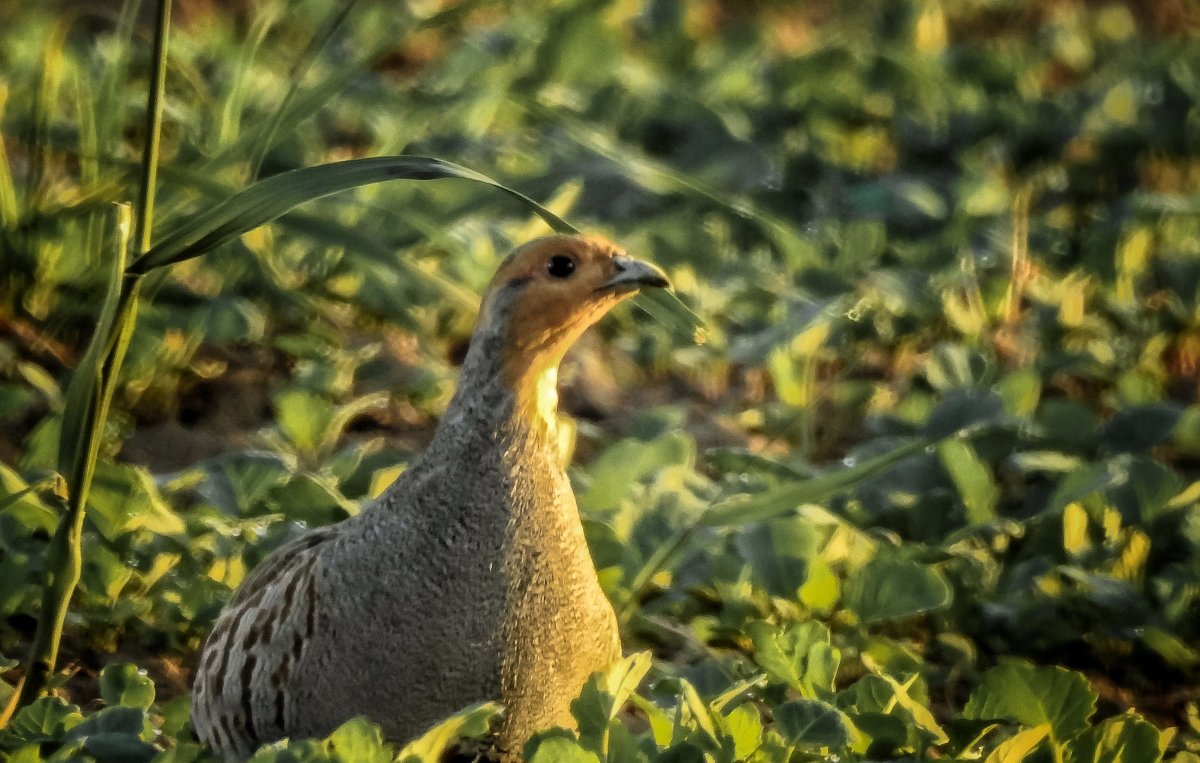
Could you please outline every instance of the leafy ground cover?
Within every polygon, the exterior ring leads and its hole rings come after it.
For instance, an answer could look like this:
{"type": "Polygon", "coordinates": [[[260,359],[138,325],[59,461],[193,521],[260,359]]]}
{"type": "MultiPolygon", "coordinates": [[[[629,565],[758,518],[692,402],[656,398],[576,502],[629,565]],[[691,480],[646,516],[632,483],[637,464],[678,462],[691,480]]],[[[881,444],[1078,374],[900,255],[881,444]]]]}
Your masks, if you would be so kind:
{"type": "MultiPolygon", "coordinates": [[[[564,367],[562,401],[577,494],[601,580],[619,612],[629,659],[587,687],[576,704],[579,732],[549,731],[529,748],[532,761],[953,759],[995,761],[1197,761],[1200,734],[1200,17],[1186,2],[1036,2],[1025,0],[782,3],[470,2],[178,3],[171,44],[156,239],[262,176],[339,159],[404,153],[437,156],[489,173],[584,227],[600,229],[669,270],[681,299],[705,321],[700,334],[629,305],[591,332],[564,367]]],[[[187,718],[188,668],[223,602],[258,559],[301,531],[354,513],[420,450],[449,397],[482,286],[506,249],[547,229],[502,195],[458,181],[379,185],[313,202],[215,252],[148,279],[89,503],[82,577],[67,624],[58,693],[23,709],[0,734],[0,755],[10,760],[202,760],[187,718]]],[[[131,2],[0,6],[0,422],[0,702],[11,694],[38,615],[48,545],[58,519],[57,438],[69,372],[80,360],[101,306],[117,202],[135,189],[149,54],[146,10],[131,2]]],[[[495,707],[470,708],[400,752],[364,723],[260,752],[258,760],[434,760],[453,738],[481,733],[495,707]]]]}

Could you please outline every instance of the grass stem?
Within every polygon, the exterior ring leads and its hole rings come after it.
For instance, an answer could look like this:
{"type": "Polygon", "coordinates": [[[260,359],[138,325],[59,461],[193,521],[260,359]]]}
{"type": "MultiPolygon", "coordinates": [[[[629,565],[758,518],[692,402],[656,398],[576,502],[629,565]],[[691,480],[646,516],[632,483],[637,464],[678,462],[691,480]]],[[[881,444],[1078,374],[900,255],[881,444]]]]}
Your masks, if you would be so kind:
{"type": "MultiPolygon", "coordinates": [[[[123,275],[129,238],[128,211],[121,211],[124,219],[118,222],[116,259],[107,301],[115,301],[115,305],[106,304],[101,321],[88,352],[74,374],[83,378],[71,380],[78,393],[67,398],[69,407],[64,413],[63,438],[60,442],[60,470],[65,466],[68,494],[62,516],[51,543],[48,565],[50,573],[43,592],[42,607],[17,701],[5,709],[3,724],[16,708],[30,703],[41,695],[56,668],[62,632],[71,599],[81,575],[83,560],[82,533],[87,501],[110,406],[121,367],[136,320],[141,277],[123,275]]],[[[171,0],[160,0],[153,46],[153,68],[147,103],[146,132],[133,234],[136,255],[143,254],[150,246],[165,83],[165,69],[171,0]]]]}

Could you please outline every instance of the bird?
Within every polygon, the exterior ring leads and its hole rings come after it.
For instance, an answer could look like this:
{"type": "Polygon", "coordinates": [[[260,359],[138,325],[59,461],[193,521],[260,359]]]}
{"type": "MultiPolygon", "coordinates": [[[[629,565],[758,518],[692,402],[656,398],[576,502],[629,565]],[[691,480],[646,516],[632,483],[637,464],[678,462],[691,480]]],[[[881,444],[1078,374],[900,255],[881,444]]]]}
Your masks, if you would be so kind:
{"type": "Polygon", "coordinates": [[[502,261],[485,291],[454,394],[427,447],[386,490],[354,516],[308,532],[270,554],[246,578],[217,619],[201,651],[193,687],[192,718],[199,739],[228,760],[246,759],[260,746],[284,738],[323,737],[352,717],[365,716],[379,724],[386,739],[403,744],[458,710],[486,700],[504,707],[486,742],[490,758],[519,762],[522,747],[538,729],[575,725],[569,708],[590,675],[614,664],[622,655],[616,616],[600,586],[558,446],[557,379],[560,362],[573,343],[616,304],[645,288],[670,288],[665,272],[600,236],[575,234],[544,237],[518,247],[502,261]]]}

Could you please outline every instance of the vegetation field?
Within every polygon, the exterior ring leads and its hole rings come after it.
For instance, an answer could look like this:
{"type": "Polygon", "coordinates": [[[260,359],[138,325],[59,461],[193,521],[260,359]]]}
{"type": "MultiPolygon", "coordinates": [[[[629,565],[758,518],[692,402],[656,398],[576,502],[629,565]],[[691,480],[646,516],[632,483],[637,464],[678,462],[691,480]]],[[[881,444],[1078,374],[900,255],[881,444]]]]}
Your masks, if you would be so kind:
{"type": "MultiPolygon", "coordinates": [[[[604,233],[671,274],[677,301],[637,299],[603,320],[569,355],[560,378],[564,448],[600,581],[619,614],[627,660],[588,685],[574,707],[578,730],[547,730],[526,749],[531,762],[926,760],[1070,763],[1200,763],[1200,7],[1191,0],[408,0],[175,0],[161,56],[155,53],[157,2],[0,2],[0,703],[16,711],[0,731],[0,761],[212,761],[188,721],[189,682],[201,641],[247,570],[299,532],[353,515],[424,447],[451,394],[484,284],[508,249],[551,230],[526,204],[486,184],[454,178],[369,184],[267,214],[235,194],[282,172],[345,160],[397,155],[432,156],[481,173],[534,199],[579,229],[604,233]],[[45,633],[75,519],[80,520],[81,568],[41,699],[15,701],[45,633]],[[157,270],[138,256],[192,235],[209,210],[235,202],[270,225],[237,228],[157,270]],[[119,289],[132,289],[136,311],[112,311],[119,289]],[[145,274],[121,280],[122,249],[145,274]]],[[[259,751],[255,761],[435,761],[458,736],[482,735],[495,708],[484,704],[454,717],[402,750],[357,720],[324,740],[292,740],[259,751]]]]}

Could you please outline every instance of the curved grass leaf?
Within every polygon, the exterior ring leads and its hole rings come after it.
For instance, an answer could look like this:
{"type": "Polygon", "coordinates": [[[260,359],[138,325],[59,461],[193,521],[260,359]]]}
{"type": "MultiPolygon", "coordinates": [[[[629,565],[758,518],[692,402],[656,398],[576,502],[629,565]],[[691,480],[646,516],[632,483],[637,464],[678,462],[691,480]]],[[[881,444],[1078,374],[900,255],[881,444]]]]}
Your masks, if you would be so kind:
{"type": "Polygon", "coordinates": [[[720,502],[706,512],[701,521],[704,526],[718,526],[751,522],[769,518],[793,510],[801,504],[820,501],[856,485],[884,471],[903,459],[921,452],[931,444],[929,440],[921,439],[905,444],[885,453],[848,467],[838,469],[804,481],[788,485],[753,496],[739,496],[720,502]]]}
{"type": "Polygon", "coordinates": [[[698,345],[706,343],[709,331],[703,318],[690,309],[673,291],[659,290],[655,289],[641,292],[634,299],[634,305],[677,336],[698,345]]]}
{"type": "Polygon", "coordinates": [[[457,178],[470,180],[491,186],[521,201],[558,233],[577,233],[574,227],[530,198],[480,173],[437,158],[414,156],[387,156],[343,161],[285,172],[254,184],[226,201],[194,217],[166,236],[128,269],[129,274],[141,275],[155,269],[197,257],[265,223],[275,220],[299,204],[356,187],[391,180],[431,180],[457,178]]]}

